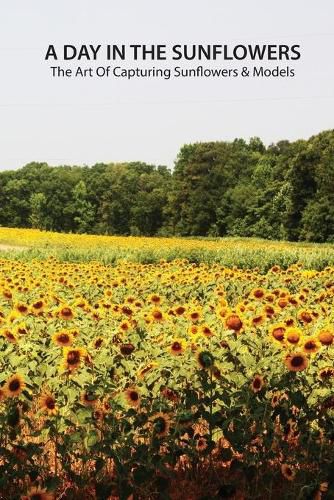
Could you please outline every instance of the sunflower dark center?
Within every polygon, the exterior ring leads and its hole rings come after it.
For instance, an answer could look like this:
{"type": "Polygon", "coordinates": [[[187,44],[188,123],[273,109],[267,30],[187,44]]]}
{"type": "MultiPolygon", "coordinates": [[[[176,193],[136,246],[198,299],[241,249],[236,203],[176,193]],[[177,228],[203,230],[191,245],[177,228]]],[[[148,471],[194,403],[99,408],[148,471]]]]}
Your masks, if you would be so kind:
{"type": "Polygon", "coordinates": [[[161,433],[162,433],[166,430],[167,424],[166,420],[162,417],[158,417],[158,418],[154,420],[154,425],[156,432],[161,433]]]}
{"type": "Polygon", "coordinates": [[[302,366],[304,362],[304,358],[301,356],[294,356],[291,360],[291,364],[293,367],[297,367],[302,366]]]}
{"type": "Polygon", "coordinates": [[[133,344],[129,343],[127,344],[122,344],[120,348],[122,354],[125,355],[129,355],[133,352],[135,348],[133,344]]]}
{"type": "Polygon", "coordinates": [[[62,343],[67,343],[69,340],[69,336],[66,334],[62,334],[58,336],[58,340],[62,343]]]}
{"type": "Polygon", "coordinates": [[[172,345],[172,349],[176,351],[178,351],[182,350],[182,347],[180,343],[178,342],[174,342],[172,345]]]}
{"type": "Polygon", "coordinates": [[[15,379],[10,382],[9,387],[10,391],[17,391],[20,387],[20,381],[16,379],[15,379]]]}
{"type": "Polygon", "coordinates": [[[48,397],[45,402],[46,405],[49,410],[51,410],[55,409],[55,402],[53,398],[52,397],[48,397]]]}
{"type": "Polygon", "coordinates": [[[261,386],[261,379],[257,378],[255,378],[255,380],[253,382],[253,386],[255,389],[259,389],[261,386]]]}
{"type": "Polygon", "coordinates": [[[181,306],[178,306],[176,310],[177,314],[181,315],[185,312],[185,308],[181,306]]]}
{"type": "Polygon", "coordinates": [[[138,393],[135,391],[130,391],[130,394],[129,395],[131,400],[134,401],[138,401],[139,397],[138,393]]]}
{"type": "Polygon", "coordinates": [[[80,360],[80,353],[77,351],[70,351],[67,356],[67,360],[68,364],[75,364],[79,362],[80,360]]]}
{"type": "Polygon", "coordinates": [[[284,329],[282,328],[276,328],[273,332],[273,336],[274,336],[276,340],[283,340],[284,338],[284,329]]]}

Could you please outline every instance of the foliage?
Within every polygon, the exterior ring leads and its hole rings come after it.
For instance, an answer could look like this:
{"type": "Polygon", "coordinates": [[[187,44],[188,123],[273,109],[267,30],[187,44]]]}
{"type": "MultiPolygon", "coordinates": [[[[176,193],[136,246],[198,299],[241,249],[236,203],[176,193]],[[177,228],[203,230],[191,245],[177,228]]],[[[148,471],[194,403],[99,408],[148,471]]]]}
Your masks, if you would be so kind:
{"type": "Polygon", "coordinates": [[[323,242],[334,242],[333,218],[334,194],[334,130],[319,133],[307,140],[281,141],[266,147],[259,138],[251,138],[248,142],[239,138],[231,142],[210,142],[184,145],[178,154],[173,172],[162,166],[155,166],[140,162],[109,164],[99,163],[91,167],[65,166],[51,167],[44,163],[31,163],[16,171],[0,171],[0,225],[12,227],[37,227],[54,231],[124,235],[236,236],[323,242]]]}

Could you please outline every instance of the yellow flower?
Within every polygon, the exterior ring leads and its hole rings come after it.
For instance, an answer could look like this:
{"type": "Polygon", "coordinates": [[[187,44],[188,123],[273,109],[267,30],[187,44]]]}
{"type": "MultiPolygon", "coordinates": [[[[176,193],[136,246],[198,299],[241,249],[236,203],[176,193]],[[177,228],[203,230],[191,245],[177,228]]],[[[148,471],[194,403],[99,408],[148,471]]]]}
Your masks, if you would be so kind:
{"type": "Polygon", "coordinates": [[[87,355],[87,353],[85,349],[81,348],[71,348],[65,347],[63,353],[64,363],[64,367],[66,370],[73,371],[79,367],[81,362],[87,355]]]}
{"type": "Polygon", "coordinates": [[[287,328],[285,335],[287,342],[294,345],[299,343],[300,340],[302,336],[302,331],[298,328],[290,327],[292,328],[287,328]]]}
{"type": "Polygon", "coordinates": [[[73,341],[73,335],[69,332],[65,331],[62,331],[58,332],[53,335],[53,339],[54,343],[61,347],[69,346],[72,345],[73,341]]]}
{"type": "Polygon", "coordinates": [[[167,435],[169,431],[170,425],[170,420],[167,414],[160,412],[151,417],[150,420],[152,428],[152,430],[155,436],[159,437],[163,437],[167,435]]]}
{"type": "Polygon", "coordinates": [[[135,387],[131,387],[127,389],[126,390],[124,394],[127,401],[130,405],[134,407],[138,407],[140,403],[140,395],[138,391],[135,387]]]}
{"type": "Polygon", "coordinates": [[[305,355],[301,352],[297,352],[295,353],[289,353],[285,358],[285,364],[289,371],[298,372],[296,371],[301,371],[307,368],[308,364],[308,361],[305,355]]]}
{"type": "Polygon", "coordinates": [[[296,473],[293,467],[287,464],[282,464],[281,468],[281,472],[282,474],[287,480],[292,481],[295,479],[296,473]]]}
{"type": "Polygon", "coordinates": [[[264,381],[263,377],[259,375],[255,375],[253,379],[251,384],[251,388],[254,393],[260,392],[264,386],[264,381]]]}
{"type": "Polygon", "coordinates": [[[43,393],[40,398],[39,403],[40,408],[50,415],[56,415],[57,413],[57,409],[55,397],[52,394],[48,393],[43,393]]]}
{"type": "Polygon", "coordinates": [[[72,308],[68,305],[64,305],[60,307],[58,311],[58,316],[62,319],[67,321],[72,320],[73,320],[74,316],[74,313],[72,308]]]}
{"type": "Polygon", "coordinates": [[[314,353],[318,351],[320,347],[320,345],[316,338],[314,337],[308,337],[304,342],[303,346],[303,350],[307,353],[314,353]]]}
{"type": "Polygon", "coordinates": [[[7,341],[14,344],[18,342],[18,338],[17,337],[11,330],[6,328],[7,329],[5,329],[1,331],[1,335],[7,339],[7,341]]]}
{"type": "Polygon", "coordinates": [[[270,327],[269,332],[272,338],[276,341],[280,343],[283,343],[285,339],[286,329],[287,329],[285,324],[283,323],[277,323],[275,324],[274,324],[270,327]]]}
{"type": "Polygon", "coordinates": [[[25,387],[25,382],[23,377],[19,374],[13,374],[7,381],[4,386],[4,391],[7,397],[12,397],[19,396],[25,387]]]}
{"type": "Polygon", "coordinates": [[[170,345],[170,347],[169,349],[171,354],[175,355],[175,356],[179,355],[183,353],[186,347],[186,342],[182,339],[178,338],[180,339],[174,339],[170,345]]]}

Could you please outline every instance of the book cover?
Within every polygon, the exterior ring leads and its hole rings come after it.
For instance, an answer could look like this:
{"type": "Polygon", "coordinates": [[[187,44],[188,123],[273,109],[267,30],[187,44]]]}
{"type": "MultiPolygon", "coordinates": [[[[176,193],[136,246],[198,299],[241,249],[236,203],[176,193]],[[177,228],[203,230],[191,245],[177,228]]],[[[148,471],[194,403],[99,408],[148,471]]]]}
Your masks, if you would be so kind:
{"type": "Polygon", "coordinates": [[[333,24],[334,6],[331,1],[190,1],[64,1],[50,2],[13,0],[0,5],[0,500],[100,499],[104,500],[334,499],[333,463],[334,235],[333,24]]]}

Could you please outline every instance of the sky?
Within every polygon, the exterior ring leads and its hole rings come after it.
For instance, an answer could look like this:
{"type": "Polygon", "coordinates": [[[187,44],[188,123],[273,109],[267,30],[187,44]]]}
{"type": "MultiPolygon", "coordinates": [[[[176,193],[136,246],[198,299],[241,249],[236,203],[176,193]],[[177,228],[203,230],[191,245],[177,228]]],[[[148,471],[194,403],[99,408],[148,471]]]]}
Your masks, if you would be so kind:
{"type": "MultiPolygon", "coordinates": [[[[308,137],[323,130],[334,128],[334,69],[333,60],[334,38],[334,1],[288,0],[275,1],[223,0],[170,0],[164,3],[153,0],[126,0],[119,2],[108,0],[58,0],[52,3],[41,0],[12,0],[0,3],[0,170],[18,168],[32,161],[45,161],[52,165],[66,164],[89,165],[99,162],[143,161],[172,167],[180,148],[183,144],[258,136],[267,144],[283,139],[294,140],[308,137]],[[131,44],[247,44],[252,43],[301,44],[302,58],[292,63],[280,63],[281,68],[289,65],[295,68],[295,78],[181,79],[117,80],[109,78],[75,79],[56,79],[51,76],[50,66],[54,64],[44,60],[49,43],[61,48],[62,44],[131,44]]],[[[214,67],[241,67],[221,60],[207,65],[214,67]]],[[[174,66],[175,62],[148,62],[147,67],[174,66]]],[[[199,66],[197,61],[186,63],[189,68],[199,66]]],[[[71,61],[66,67],[75,68],[80,63],[71,61]]],[[[90,63],[82,62],[81,66],[88,67],[90,63]]],[[[114,64],[100,61],[99,65],[114,64]]],[[[268,67],[278,65],[271,62],[268,67]]]]}

